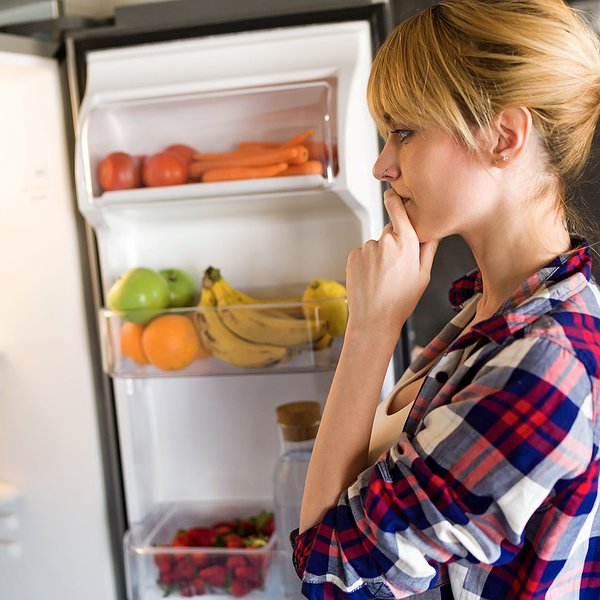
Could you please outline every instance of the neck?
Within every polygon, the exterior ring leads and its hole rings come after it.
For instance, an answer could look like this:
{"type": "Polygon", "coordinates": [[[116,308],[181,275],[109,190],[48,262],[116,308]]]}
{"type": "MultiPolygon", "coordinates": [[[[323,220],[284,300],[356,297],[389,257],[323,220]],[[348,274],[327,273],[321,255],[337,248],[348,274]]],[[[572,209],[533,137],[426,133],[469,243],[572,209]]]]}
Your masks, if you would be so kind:
{"type": "Polygon", "coordinates": [[[550,202],[546,203],[540,202],[536,211],[531,214],[531,218],[517,211],[508,211],[488,227],[479,230],[475,233],[465,233],[463,236],[472,251],[482,275],[483,285],[483,294],[477,309],[477,320],[488,318],[494,314],[498,309],[523,282],[558,255],[570,250],[570,237],[560,216],[554,210],[549,210],[550,202]],[[532,223],[537,224],[534,230],[532,223]]]}

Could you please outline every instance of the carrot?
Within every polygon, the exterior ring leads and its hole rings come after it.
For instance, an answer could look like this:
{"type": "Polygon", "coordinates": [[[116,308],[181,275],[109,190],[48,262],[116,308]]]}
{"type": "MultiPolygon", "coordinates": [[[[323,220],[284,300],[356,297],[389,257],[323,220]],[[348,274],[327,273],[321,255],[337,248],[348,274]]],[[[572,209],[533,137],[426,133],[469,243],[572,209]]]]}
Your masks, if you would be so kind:
{"type": "Polygon", "coordinates": [[[212,154],[196,155],[196,161],[227,162],[225,163],[244,161],[239,166],[259,166],[281,162],[286,162],[289,160],[308,153],[307,149],[299,146],[296,147],[253,150],[242,150],[218,154],[212,154]]]}
{"type": "Polygon", "coordinates": [[[240,150],[266,149],[279,148],[281,145],[281,143],[275,142],[268,142],[246,141],[238,142],[238,146],[240,150]]]}
{"type": "Polygon", "coordinates": [[[286,162],[260,167],[245,167],[235,166],[216,168],[206,171],[202,178],[202,182],[214,182],[235,180],[273,177],[284,171],[288,166],[286,162]]]}
{"type": "Polygon", "coordinates": [[[323,172],[323,164],[319,161],[308,161],[302,164],[291,165],[284,171],[278,174],[281,176],[289,176],[306,175],[317,174],[321,175],[323,172]]]}
{"type": "Polygon", "coordinates": [[[233,158],[250,155],[258,151],[264,151],[267,149],[259,148],[240,148],[232,151],[217,153],[194,153],[192,160],[195,161],[200,161],[204,160],[209,161],[227,161],[233,158]]]}
{"type": "Polygon", "coordinates": [[[301,144],[308,140],[314,133],[314,129],[310,129],[289,139],[282,144],[281,147],[284,148],[296,146],[301,144]]]}
{"type": "Polygon", "coordinates": [[[298,145],[291,148],[297,150],[297,156],[292,158],[287,161],[291,165],[297,165],[305,163],[309,160],[309,152],[306,146],[298,145]]]}
{"type": "Polygon", "coordinates": [[[192,162],[189,167],[189,177],[194,178],[201,177],[206,171],[222,167],[253,167],[266,166],[284,162],[290,164],[293,160],[297,164],[308,161],[308,149],[301,147],[296,147],[292,148],[268,150],[247,154],[232,156],[227,160],[210,160],[192,162]]]}

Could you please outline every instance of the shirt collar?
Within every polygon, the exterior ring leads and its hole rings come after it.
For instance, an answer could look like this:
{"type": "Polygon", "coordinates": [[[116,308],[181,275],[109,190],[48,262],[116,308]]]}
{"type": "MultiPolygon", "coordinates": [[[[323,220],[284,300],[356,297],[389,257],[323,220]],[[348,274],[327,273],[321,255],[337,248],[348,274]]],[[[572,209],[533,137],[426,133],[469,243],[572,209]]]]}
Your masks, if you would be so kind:
{"type": "MultiPolygon", "coordinates": [[[[492,317],[477,324],[472,328],[472,332],[481,334],[495,341],[499,341],[521,329],[553,306],[562,301],[583,287],[591,276],[591,256],[587,242],[579,238],[572,238],[572,246],[575,250],[559,255],[521,284],[492,317]]],[[[453,309],[460,312],[470,298],[484,291],[480,269],[475,269],[453,283],[449,293],[449,299],[453,309]]]]}

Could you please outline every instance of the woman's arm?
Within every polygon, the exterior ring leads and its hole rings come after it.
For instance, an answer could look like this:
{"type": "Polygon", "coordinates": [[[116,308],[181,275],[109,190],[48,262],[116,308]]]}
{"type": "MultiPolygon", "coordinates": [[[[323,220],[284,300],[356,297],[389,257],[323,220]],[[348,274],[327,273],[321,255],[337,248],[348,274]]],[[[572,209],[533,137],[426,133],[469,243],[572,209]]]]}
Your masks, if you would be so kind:
{"type": "Polygon", "coordinates": [[[370,240],[362,248],[354,250],[348,258],[346,276],[349,317],[343,348],[321,421],[307,475],[300,519],[300,532],[320,522],[326,510],[336,504],[341,494],[367,465],[368,446],[376,407],[387,367],[404,323],[415,307],[429,281],[432,262],[437,248],[437,242],[420,243],[406,213],[402,199],[390,188],[384,193],[385,205],[391,221],[385,228],[379,241],[370,240]]]}
{"type": "Polygon", "coordinates": [[[367,459],[370,436],[375,412],[387,367],[395,345],[396,339],[373,339],[367,334],[348,330],[319,428],[306,480],[300,523],[301,532],[321,521],[326,510],[336,504],[341,494],[367,466],[367,459]]]}

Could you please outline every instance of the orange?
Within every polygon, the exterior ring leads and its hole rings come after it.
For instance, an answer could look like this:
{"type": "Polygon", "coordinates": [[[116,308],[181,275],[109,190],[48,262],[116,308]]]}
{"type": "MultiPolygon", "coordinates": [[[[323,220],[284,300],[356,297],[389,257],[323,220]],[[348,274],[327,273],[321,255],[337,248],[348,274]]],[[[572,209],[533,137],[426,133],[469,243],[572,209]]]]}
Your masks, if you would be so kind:
{"type": "Polygon", "coordinates": [[[179,370],[186,367],[197,358],[200,351],[200,341],[195,327],[191,320],[183,315],[162,315],[153,320],[146,326],[142,336],[142,348],[149,362],[158,368],[164,370],[179,370]]]}
{"type": "Polygon", "coordinates": [[[130,358],[139,365],[144,365],[149,363],[144,353],[142,346],[142,334],[145,326],[131,322],[124,322],[121,328],[120,335],[120,344],[122,354],[130,358]]]}

